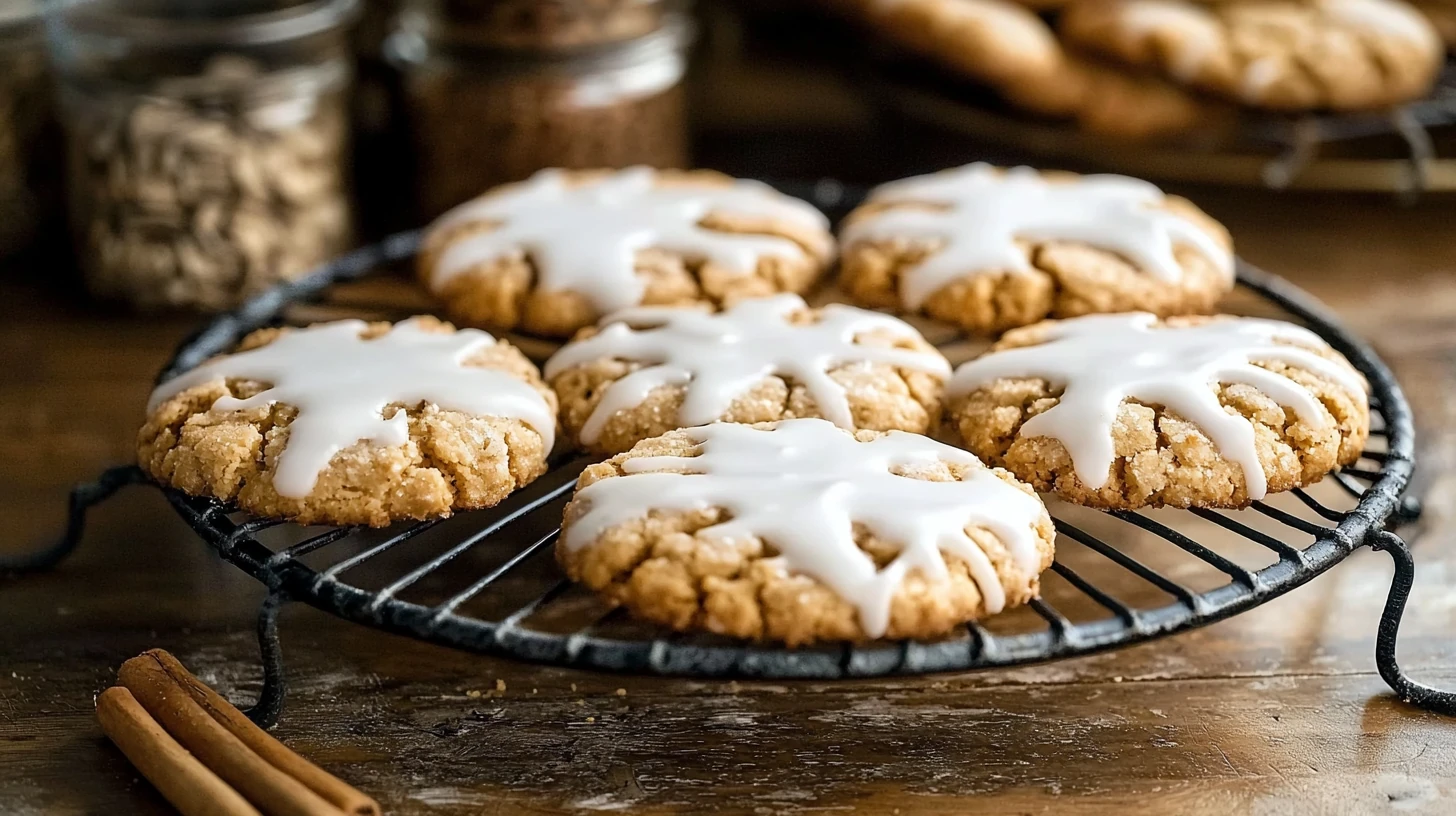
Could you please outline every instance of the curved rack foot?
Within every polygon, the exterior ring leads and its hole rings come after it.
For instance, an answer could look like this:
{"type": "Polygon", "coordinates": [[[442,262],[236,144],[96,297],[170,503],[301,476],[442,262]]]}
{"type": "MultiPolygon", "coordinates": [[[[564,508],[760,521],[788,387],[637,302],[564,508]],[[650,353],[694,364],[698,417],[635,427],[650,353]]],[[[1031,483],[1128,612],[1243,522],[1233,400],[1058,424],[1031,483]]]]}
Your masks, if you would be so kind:
{"type": "Polygon", "coordinates": [[[86,516],[89,509],[109,498],[123,487],[148,482],[145,473],[134,464],[106,469],[94,482],[78,484],[71,489],[67,525],[64,535],[54,543],[40,550],[14,555],[0,556],[0,572],[30,572],[47,570],[57,565],[75,550],[83,534],[86,516]]]}
{"type": "Polygon", "coordinates": [[[270,729],[276,725],[285,702],[286,690],[281,643],[278,631],[278,617],[283,605],[290,600],[283,592],[275,590],[270,592],[260,608],[257,624],[257,633],[263,670],[263,684],[256,702],[250,707],[243,710],[244,715],[261,728],[270,729]]]}
{"type": "Polygon", "coordinates": [[[1388,552],[1393,558],[1395,569],[1391,587],[1377,632],[1376,649],[1376,662],[1379,673],[1400,699],[1417,707],[1447,715],[1456,715],[1456,692],[1443,691],[1411,679],[1399,666],[1396,655],[1399,628],[1413,584],[1414,574],[1414,563],[1408,544],[1398,536],[1387,531],[1382,531],[1375,535],[1372,548],[1378,551],[1388,552]]]}

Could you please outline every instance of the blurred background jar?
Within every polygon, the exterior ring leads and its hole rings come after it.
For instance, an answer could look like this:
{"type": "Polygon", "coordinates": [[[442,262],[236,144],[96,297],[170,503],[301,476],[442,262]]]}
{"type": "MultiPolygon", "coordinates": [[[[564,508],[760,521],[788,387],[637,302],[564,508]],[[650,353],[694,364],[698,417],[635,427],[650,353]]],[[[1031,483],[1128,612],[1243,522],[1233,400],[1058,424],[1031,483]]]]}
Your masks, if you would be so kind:
{"type": "Polygon", "coordinates": [[[0,260],[28,247],[59,199],[59,153],[49,136],[53,111],[51,90],[38,0],[0,0],[0,260]]]}
{"type": "Polygon", "coordinates": [[[693,27],[681,5],[663,0],[407,0],[386,49],[400,69],[415,149],[417,197],[423,218],[430,218],[498,183],[520,180],[545,167],[589,168],[637,165],[678,167],[688,165],[685,102],[682,84],[693,27]]]}
{"type": "Polygon", "coordinates": [[[350,246],[352,230],[347,174],[349,160],[348,97],[353,62],[346,31],[357,9],[357,0],[62,0],[53,11],[49,39],[67,138],[68,191],[74,240],[88,288],[99,298],[122,300],[142,309],[174,308],[223,309],[277,282],[293,279],[350,246]]]}

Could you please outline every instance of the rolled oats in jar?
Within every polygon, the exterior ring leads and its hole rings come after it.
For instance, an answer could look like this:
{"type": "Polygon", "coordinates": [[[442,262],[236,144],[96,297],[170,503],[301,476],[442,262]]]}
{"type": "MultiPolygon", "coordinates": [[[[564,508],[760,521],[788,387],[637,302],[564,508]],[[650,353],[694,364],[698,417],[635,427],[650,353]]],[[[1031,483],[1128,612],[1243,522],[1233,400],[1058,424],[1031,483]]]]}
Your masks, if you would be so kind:
{"type": "Polygon", "coordinates": [[[387,47],[402,70],[407,109],[415,146],[417,197],[424,217],[432,217],[498,183],[522,179],[546,167],[587,168],[639,165],[678,167],[688,164],[683,78],[691,29],[687,16],[677,6],[653,0],[552,0],[534,4],[521,0],[419,0],[404,13],[387,47]]]}
{"type": "Polygon", "coordinates": [[[47,139],[52,113],[50,84],[37,0],[0,0],[0,259],[24,248],[31,241],[54,200],[58,177],[58,154],[47,139]]]}
{"type": "Polygon", "coordinates": [[[61,81],[73,233],[88,288],[98,297],[125,301],[141,309],[175,308],[224,309],[269,286],[298,277],[348,247],[353,237],[348,182],[347,94],[351,64],[345,30],[357,0],[220,0],[201,13],[185,0],[75,0],[64,5],[50,43],[61,81]]]}

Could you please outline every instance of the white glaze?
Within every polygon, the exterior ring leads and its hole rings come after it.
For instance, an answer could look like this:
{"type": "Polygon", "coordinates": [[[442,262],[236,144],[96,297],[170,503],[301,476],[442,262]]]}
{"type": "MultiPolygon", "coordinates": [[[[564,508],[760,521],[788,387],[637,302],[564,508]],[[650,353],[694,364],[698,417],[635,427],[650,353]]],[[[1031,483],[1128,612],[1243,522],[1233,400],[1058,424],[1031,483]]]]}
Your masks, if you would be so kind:
{"type": "Polygon", "coordinates": [[[697,457],[638,457],[623,462],[626,475],[602,479],[577,494],[588,510],[565,531],[565,546],[576,549],[588,545],[608,529],[655,511],[684,511],[712,507],[724,507],[732,519],[701,532],[720,541],[756,536],[779,552],[778,563],[788,574],[803,574],[820,581],[857,608],[861,626],[870,637],[880,637],[888,627],[891,599],[909,570],[916,570],[933,582],[948,579],[942,551],[965,560],[991,614],[1003,609],[1005,592],[987,556],[965,532],[968,525],[988,529],[1006,546],[1023,577],[1035,575],[1040,565],[1035,528],[1046,512],[1040,500],[998,478],[989,468],[974,468],[965,481],[934,482],[897,475],[891,469],[925,467],[939,460],[964,464],[979,463],[971,454],[914,434],[894,432],[865,444],[823,419],[798,419],[776,423],[770,431],[726,422],[687,430],[703,449],[697,457]],[[883,571],[854,543],[853,528],[856,523],[901,552],[883,571]]]}
{"type": "Polygon", "coordinates": [[[987,164],[973,164],[943,172],[891,182],[874,190],[870,202],[902,205],[859,220],[844,230],[844,242],[904,239],[944,241],[943,246],[909,270],[900,280],[900,295],[907,308],[918,309],[940,288],[965,276],[998,272],[1029,273],[1033,269],[1017,241],[1078,241],[1122,255],[1146,273],[1166,282],[1178,282],[1183,273],[1172,251],[1177,243],[1193,246],[1230,277],[1233,273],[1232,256],[1211,236],[1186,218],[1158,208],[1165,195],[1152,184],[1123,176],[1094,175],[1063,183],[1049,183],[1035,169],[1020,167],[1002,172],[987,164]]]}
{"type": "Polygon", "coordinates": [[[1064,391],[1057,405],[1023,423],[1019,436],[1058,438],[1070,453],[1078,478],[1094,491],[1106,483],[1115,458],[1113,428],[1120,405],[1127,399],[1162,406],[1202,429],[1224,458],[1241,465],[1250,499],[1263,499],[1268,484],[1257,454],[1253,424],[1222,406],[1215,391],[1216,383],[1252,385],[1314,427],[1326,427],[1331,420],[1319,400],[1301,384],[1253,363],[1281,362],[1311,372],[1358,396],[1367,393],[1364,381],[1354,370],[1303,347],[1328,348],[1324,342],[1308,330],[1283,322],[1249,318],[1223,319],[1196,326],[1173,328],[1153,327],[1158,318],[1148,313],[1086,316],[1052,323],[1041,344],[989,353],[958,368],[948,391],[957,398],[1002,378],[1036,378],[1064,391]]]}
{"type": "Polygon", "coordinates": [[[223,395],[212,404],[212,410],[240,411],[281,403],[298,409],[272,479],[278,495],[302,499],[312,491],[319,473],[339,451],[363,440],[387,447],[409,442],[407,413],[401,409],[386,418],[385,407],[395,403],[412,406],[425,402],[472,415],[519,419],[540,433],[548,451],[553,443],[555,416],[543,396],[524,382],[499,370],[461,365],[471,354],[496,342],[488,333],[470,329],[449,333],[427,331],[411,318],[371,341],[360,338],[368,324],[358,320],[342,320],[287,332],[266,346],[215,358],[157,387],[150,397],[148,412],[187,389],[226,379],[245,379],[270,384],[268,388],[245,400],[223,395]]]}
{"type": "Polygon", "coordinates": [[[787,294],[768,298],[747,300],[720,314],[669,308],[635,308],[616,313],[601,320],[602,332],[564,347],[545,364],[548,379],[574,367],[603,359],[617,359],[647,364],[610,385],[580,433],[584,444],[595,444],[610,417],[641,404],[654,389],[670,385],[687,386],[677,420],[682,428],[717,421],[737,398],[769,376],[782,376],[805,385],[824,417],[843,428],[855,427],[845,388],[828,375],[831,370],[853,363],[879,363],[949,377],[950,365],[940,353],[858,344],[854,339],[870,332],[882,332],[894,337],[921,340],[921,335],[901,319],[834,303],[823,308],[816,323],[790,324],[789,316],[808,308],[800,296],[787,294]]]}
{"type": "Polygon", "coordinates": [[[833,251],[827,237],[828,219],[810,204],[780,194],[765,183],[736,179],[729,185],[659,185],[652,169],[635,166],[586,183],[573,183],[563,170],[543,170],[525,182],[464,204],[442,216],[431,229],[436,231],[472,221],[499,224],[493,229],[458,240],[443,253],[430,278],[430,287],[438,293],[460,273],[482,262],[525,255],[535,263],[539,291],[574,291],[584,296],[601,314],[640,304],[645,288],[635,272],[636,254],[643,249],[656,248],[707,261],[731,273],[751,275],[762,258],[807,258],[806,250],[795,242],[778,236],[730,233],[702,228],[698,222],[711,213],[778,220],[826,238],[814,253],[825,258],[833,251]]]}

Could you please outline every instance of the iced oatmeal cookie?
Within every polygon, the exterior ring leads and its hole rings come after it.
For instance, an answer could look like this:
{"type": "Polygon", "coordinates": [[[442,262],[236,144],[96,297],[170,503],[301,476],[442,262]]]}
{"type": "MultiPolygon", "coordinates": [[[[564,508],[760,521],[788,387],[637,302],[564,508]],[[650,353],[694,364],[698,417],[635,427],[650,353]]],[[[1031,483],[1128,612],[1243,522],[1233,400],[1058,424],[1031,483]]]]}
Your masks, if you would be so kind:
{"type": "Polygon", "coordinates": [[[459,323],[565,338],[609,313],[637,305],[724,307],[746,298],[808,290],[833,258],[834,246],[827,218],[810,204],[784,195],[759,182],[735,179],[712,171],[659,171],[641,167],[618,171],[543,171],[527,181],[500,187],[443,215],[429,230],[420,254],[419,276],[459,323]]]}
{"type": "Polygon", "coordinates": [[[1080,0],[1065,11],[1060,22],[1060,33],[1074,46],[1134,68],[1154,71],[1172,80],[1247,105],[1278,110],[1357,109],[1384,107],[1417,98],[1429,92],[1441,65],[1445,50],[1434,28],[1414,9],[1399,0],[1236,0],[1207,4],[1183,0],[1080,0]]]}
{"type": "Polygon", "coordinates": [[[417,317],[395,325],[344,320],[297,329],[263,329],[246,336],[236,351],[215,357],[155,389],[138,440],[139,464],[154,480],[192,495],[212,497],[259,516],[285,518],[305,524],[384,526],[398,520],[448,516],[452,511],[489,507],[543,473],[556,429],[555,397],[520,351],[478,330],[458,330],[433,318],[417,317]]]}
{"type": "Polygon", "coordinates": [[[949,387],[952,415],[967,448],[987,462],[1006,469],[1036,487],[1081,504],[1114,510],[1163,505],[1183,507],[1242,507],[1270,493],[1310,485],[1335,468],[1357,460],[1370,431],[1366,382],[1346,360],[1307,329],[1276,321],[1223,316],[1159,319],[1148,313],[1133,313],[1051,321],[1009,332],[991,351],[959,368],[949,387]]]}
{"type": "Polygon", "coordinates": [[[676,431],[639,443],[631,451],[587,469],[568,508],[556,555],[570,576],[641,618],[679,630],[796,644],[880,638],[935,638],[962,624],[1023,603],[1038,595],[1039,575],[1052,564],[1054,532],[1050,518],[1036,494],[1003,471],[990,469],[965,452],[907,432],[846,431],[818,418],[752,426],[724,423],[676,431]]]}
{"type": "Polygon", "coordinates": [[[1234,285],[1233,262],[1228,231],[1187,200],[1167,195],[1148,182],[1120,176],[1087,176],[976,164],[881,185],[847,220],[842,230],[841,287],[861,305],[923,313],[976,333],[996,332],[1048,318],[1137,309],[1168,315],[1206,312],[1234,285]]]}
{"type": "Polygon", "coordinates": [[[640,441],[675,429],[720,421],[750,423],[802,417],[824,417],[847,429],[894,430],[927,433],[940,422],[942,386],[951,373],[948,362],[915,329],[897,318],[838,304],[811,310],[799,296],[789,294],[744,301],[719,314],[685,309],[642,307],[608,315],[598,327],[586,329],[547,362],[544,374],[560,400],[565,431],[584,448],[600,454],[621,453],[640,441]]]}

